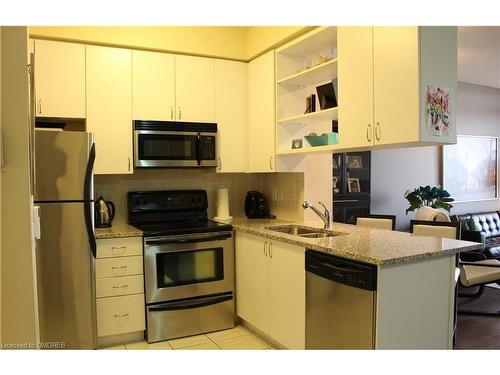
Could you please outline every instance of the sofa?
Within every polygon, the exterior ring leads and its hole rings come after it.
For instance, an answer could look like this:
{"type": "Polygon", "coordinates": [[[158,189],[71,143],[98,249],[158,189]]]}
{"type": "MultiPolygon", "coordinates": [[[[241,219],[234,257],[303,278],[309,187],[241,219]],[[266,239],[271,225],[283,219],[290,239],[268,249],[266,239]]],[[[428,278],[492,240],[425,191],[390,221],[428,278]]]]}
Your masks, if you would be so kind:
{"type": "Polygon", "coordinates": [[[452,216],[452,221],[461,221],[461,239],[466,241],[481,242],[483,245],[483,254],[490,259],[500,259],[500,216],[498,211],[494,211],[492,212],[460,214],[452,216]]]}

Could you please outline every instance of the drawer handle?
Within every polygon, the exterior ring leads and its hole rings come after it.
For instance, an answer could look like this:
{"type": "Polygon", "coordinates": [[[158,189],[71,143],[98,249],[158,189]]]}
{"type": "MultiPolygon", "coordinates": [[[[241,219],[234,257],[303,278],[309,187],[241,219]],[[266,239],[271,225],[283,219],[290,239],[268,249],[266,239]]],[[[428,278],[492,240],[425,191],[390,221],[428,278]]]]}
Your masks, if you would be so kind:
{"type": "Polygon", "coordinates": [[[130,315],[129,313],[126,313],[122,314],[114,314],[115,319],[116,318],[120,318],[125,317],[130,315]]]}
{"type": "Polygon", "coordinates": [[[124,265],[120,266],[112,266],[112,269],[124,269],[128,267],[127,265],[124,265]]]}
{"type": "Polygon", "coordinates": [[[113,289],[120,289],[127,288],[128,286],[128,284],[124,284],[126,285],[117,286],[113,286],[113,289]]]}

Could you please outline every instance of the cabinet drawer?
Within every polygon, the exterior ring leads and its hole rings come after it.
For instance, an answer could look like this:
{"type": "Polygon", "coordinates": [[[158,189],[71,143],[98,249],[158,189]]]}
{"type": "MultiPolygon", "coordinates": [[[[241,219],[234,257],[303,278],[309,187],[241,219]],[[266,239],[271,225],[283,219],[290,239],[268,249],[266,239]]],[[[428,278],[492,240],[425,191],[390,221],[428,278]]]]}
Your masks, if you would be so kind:
{"type": "Polygon", "coordinates": [[[102,259],[96,259],[96,278],[106,278],[119,276],[138,275],[143,274],[143,256],[133,256],[131,257],[110,258],[102,259]]]}
{"type": "Polygon", "coordinates": [[[144,293],[144,282],[143,275],[136,275],[132,276],[127,276],[108,278],[100,278],[96,280],[96,296],[97,298],[118,296],[134,294],[144,293]]]}
{"type": "Polygon", "coordinates": [[[120,334],[145,330],[145,303],[144,294],[136,294],[127,296],[103,298],[97,299],[97,328],[99,337],[120,334]]]}
{"type": "Polygon", "coordinates": [[[101,239],[97,240],[97,258],[104,258],[126,256],[143,255],[142,237],[126,237],[124,238],[101,239]]]}

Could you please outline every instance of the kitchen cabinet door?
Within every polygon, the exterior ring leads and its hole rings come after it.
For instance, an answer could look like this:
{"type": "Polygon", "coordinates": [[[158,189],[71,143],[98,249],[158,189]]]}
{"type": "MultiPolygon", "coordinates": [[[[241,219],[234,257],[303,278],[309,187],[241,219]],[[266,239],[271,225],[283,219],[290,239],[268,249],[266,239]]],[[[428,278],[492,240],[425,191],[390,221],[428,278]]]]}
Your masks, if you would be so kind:
{"type": "Polygon", "coordinates": [[[379,145],[419,141],[419,44],[418,27],[373,27],[374,96],[375,100],[374,111],[374,143],[379,145]]]}
{"type": "Polygon", "coordinates": [[[301,247],[273,240],[270,250],[270,336],[279,343],[290,349],[305,349],[305,271],[304,267],[305,261],[305,249],[301,247]]]}
{"type": "Polygon", "coordinates": [[[176,118],[178,121],[199,122],[215,122],[214,59],[189,56],[179,55],[175,55],[175,76],[176,98],[176,118]]]}
{"type": "Polygon", "coordinates": [[[132,173],[132,68],[132,54],[130,50],[116,48],[96,46],[87,46],[86,56],[87,104],[87,130],[95,134],[96,155],[95,168],[95,174],[127,174],[132,173]]]}
{"type": "Polygon", "coordinates": [[[248,63],[220,60],[215,60],[215,98],[216,120],[218,128],[217,146],[218,158],[217,172],[245,172],[247,164],[247,144],[248,140],[247,136],[248,126],[248,63]]]}
{"type": "Polygon", "coordinates": [[[133,120],[160,120],[169,121],[174,120],[175,100],[175,83],[174,56],[170,54],[144,51],[132,51],[132,58],[133,111],[133,120]]]}
{"type": "Polygon", "coordinates": [[[85,102],[85,52],[86,46],[82,44],[67,43],[41,40],[35,40],[35,71],[36,117],[63,118],[77,118],[82,119],[86,117],[85,102]]]}
{"type": "Polygon", "coordinates": [[[249,64],[249,125],[248,134],[249,138],[248,151],[248,166],[249,172],[275,172],[275,52],[273,50],[253,60],[249,64]]]}
{"type": "Polygon", "coordinates": [[[264,251],[264,245],[270,244],[269,241],[261,237],[241,232],[237,232],[235,241],[236,255],[236,309],[237,315],[258,329],[265,333],[269,333],[269,260],[264,251]]]}
{"type": "Polygon", "coordinates": [[[338,27],[338,52],[339,60],[338,64],[339,114],[339,136],[343,147],[357,147],[372,146],[374,137],[373,131],[374,127],[373,116],[374,105],[373,84],[373,28],[369,27],[338,27]]]}

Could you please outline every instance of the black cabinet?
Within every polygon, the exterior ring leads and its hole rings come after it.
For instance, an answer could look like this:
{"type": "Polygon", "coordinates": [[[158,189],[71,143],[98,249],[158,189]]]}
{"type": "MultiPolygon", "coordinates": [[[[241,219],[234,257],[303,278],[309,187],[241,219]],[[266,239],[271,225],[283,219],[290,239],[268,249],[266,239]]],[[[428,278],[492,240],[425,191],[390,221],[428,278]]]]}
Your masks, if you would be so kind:
{"type": "Polygon", "coordinates": [[[370,152],[353,152],[349,153],[332,154],[333,174],[333,220],[337,222],[355,224],[357,216],[370,213],[370,162],[371,156],[370,152]]]}

